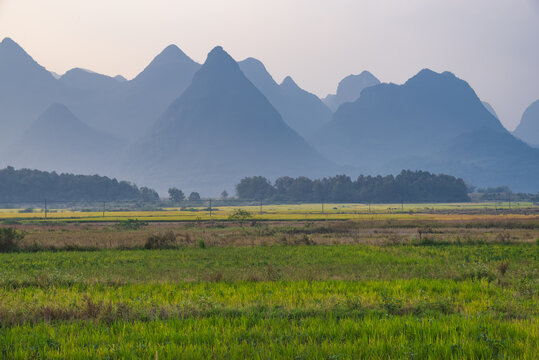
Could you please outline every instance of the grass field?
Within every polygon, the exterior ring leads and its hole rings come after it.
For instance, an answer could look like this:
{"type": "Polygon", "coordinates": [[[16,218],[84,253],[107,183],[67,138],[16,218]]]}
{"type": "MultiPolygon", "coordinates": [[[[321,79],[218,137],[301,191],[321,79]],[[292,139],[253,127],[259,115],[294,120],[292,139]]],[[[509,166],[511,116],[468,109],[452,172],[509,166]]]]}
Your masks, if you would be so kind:
{"type": "Polygon", "coordinates": [[[250,219],[246,222],[117,223],[21,222],[11,226],[26,233],[18,252],[0,254],[0,358],[163,359],[358,359],[498,359],[536,359],[539,347],[539,217],[532,214],[460,214],[439,213],[407,218],[356,218],[346,221],[311,222],[291,217],[286,221],[250,219]],[[149,237],[172,233],[175,241],[168,249],[145,250],[149,237]]]}

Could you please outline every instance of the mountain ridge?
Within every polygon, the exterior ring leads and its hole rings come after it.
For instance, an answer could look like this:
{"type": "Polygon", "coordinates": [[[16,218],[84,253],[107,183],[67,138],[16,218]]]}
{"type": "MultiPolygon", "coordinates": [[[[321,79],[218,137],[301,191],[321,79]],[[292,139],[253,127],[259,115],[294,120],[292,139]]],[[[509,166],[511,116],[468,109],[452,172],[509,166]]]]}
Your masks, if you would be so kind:
{"type": "Polygon", "coordinates": [[[309,175],[323,172],[322,168],[332,167],[331,163],[318,154],[311,146],[285,123],[281,116],[259,89],[246,77],[234,59],[219,46],[211,51],[202,67],[194,76],[191,84],[180,97],[173,102],[146,136],[129,150],[129,158],[126,162],[136,178],[142,178],[147,183],[162,190],[170,186],[181,186],[188,189],[201,189],[213,192],[219,184],[229,189],[243,177],[255,173],[270,177],[279,176],[281,171],[309,175]],[[160,174],[158,178],[147,179],[144,174],[160,174]]]}

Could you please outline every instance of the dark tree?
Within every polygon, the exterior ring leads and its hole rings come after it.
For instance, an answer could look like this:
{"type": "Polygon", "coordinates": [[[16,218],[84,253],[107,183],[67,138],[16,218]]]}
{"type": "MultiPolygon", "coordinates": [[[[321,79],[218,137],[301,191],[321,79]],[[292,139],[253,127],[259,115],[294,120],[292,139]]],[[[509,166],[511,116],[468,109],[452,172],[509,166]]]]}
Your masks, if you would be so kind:
{"type": "Polygon", "coordinates": [[[248,177],[241,180],[239,184],[236,185],[236,190],[238,197],[243,199],[258,200],[268,199],[272,196],[274,188],[273,187],[267,178],[260,176],[256,176],[254,177],[248,177]]]}
{"type": "Polygon", "coordinates": [[[147,187],[142,187],[141,189],[140,187],[141,200],[145,202],[154,202],[159,200],[159,196],[157,192],[154,190],[147,187]]]}
{"type": "Polygon", "coordinates": [[[229,194],[228,193],[226,190],[223,190],[222,194],[221,192],[221,198],[224,200],[228,199],[229,194]]]}
{"type": "Polygon", "coordinates": [[[197,192],[191,192],[189,196],[189,201],[192,202],[199,202],[201,199],[200,194],[197,192]]]}
{"type": "Polygon", "coordinates": [[[168,191],[170,200],[175,203],[179,203],[185,200],[185,197],[184,192],[176,188],[170,188],[168,191]]]}
{"type": "Polygon", "coordinates": [[[359,176],[356,181],[345,175],[340,175],[328,178],[313,180],[303,177],[294,178],[288,177],[277,178],[273,187],[264,177],[252,177],[244,178],[236,187],[239,199],[254,200],[267,200],[293,202],[305,202],[309,201],[324,202],[377,202],[381,203],[402,202],[464,202],[470,200],[467,193],[468,188],[462,179],[446,175],[437,175],[422,171],[411,171],[405,170],[395,177],[393,175],[383,176],[359,176]]]}
{"type": "Polygon", "coordinates": [[[150,196],[154,199],[159,197],[154,190],[146,188],[139,189],[136,185],[123,181],[95,175],[91,176],[83,175],[63,174],[25,169],[16,170],[12,167],[0,170],[0,202],[33,202],[42,201],[46,199],[50,201],[104,201],[137,200],[150,196]]]}

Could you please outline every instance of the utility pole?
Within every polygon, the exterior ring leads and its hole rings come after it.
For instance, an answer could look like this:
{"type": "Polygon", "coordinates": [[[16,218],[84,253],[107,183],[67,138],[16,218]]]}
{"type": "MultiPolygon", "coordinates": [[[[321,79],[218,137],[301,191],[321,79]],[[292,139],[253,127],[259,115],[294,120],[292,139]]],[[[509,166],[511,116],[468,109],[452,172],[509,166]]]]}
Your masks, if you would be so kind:
{"type": "Polygon", "coordinates": [[[322,199],[322,214],[324,214],[324,202],[322,199]]]}
{"type": "Polygon", "coordinates": [[[44,211],[45,219],[47,219],[47,201],[45,198],[44,205],[44,211]]]}
{"type": "Polygon", "coordinates": [[[260,209],[259,212],[261,216],[262,213],[262,200],[260,200],[260,209]]]}
{"type": "Polygon", "coordinates": [[[105,216],[106,203],[104,200],[103,203],[103,212],[102,215],[104,219],[105,216]]]}
{"type": "Polygon", "coordinates": [[[209,212],[211,218],[212,216],[212,199],[209,199],[209,212]]]}

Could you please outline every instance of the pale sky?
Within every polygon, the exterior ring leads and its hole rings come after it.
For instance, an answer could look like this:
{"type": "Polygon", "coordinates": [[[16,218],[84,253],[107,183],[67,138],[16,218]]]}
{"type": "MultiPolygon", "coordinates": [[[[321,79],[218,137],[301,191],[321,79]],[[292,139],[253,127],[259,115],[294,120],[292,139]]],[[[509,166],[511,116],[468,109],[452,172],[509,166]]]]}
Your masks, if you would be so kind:
{"type": "Polygon", "coordinates": [[[451,71],[471,84],[482,99],[492,104],[508,129],[513,130],[526,107],[539,98],[539,0],[189,0],[91,0],[0,0],[0,38],[10,36],[30,53],[42,66],[61,74],[72,67],[81,67],[110,75],[122,75],[130,79],[139,72],[168,44],[176,44],[196,61],[203,62],[207,53],[216,45],[222,45],[237,61],[252,56],[262,61],[278,82],[290,74],[300,86],[322,97],[335,91],[338,81],[348,74],[369,70],[384,82],[402,83],[426,66],[436,71],[451,71]]]}

